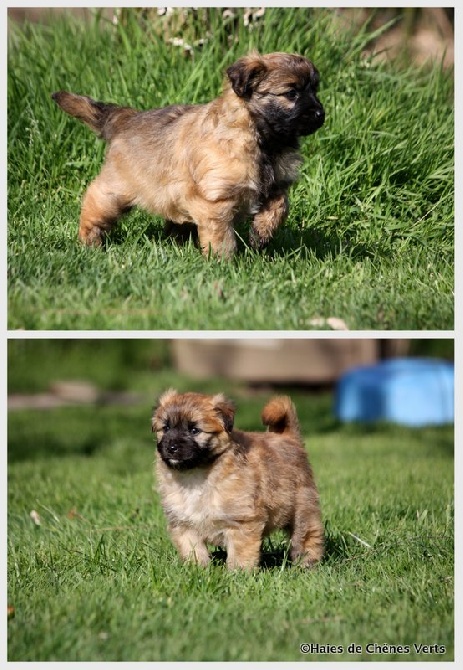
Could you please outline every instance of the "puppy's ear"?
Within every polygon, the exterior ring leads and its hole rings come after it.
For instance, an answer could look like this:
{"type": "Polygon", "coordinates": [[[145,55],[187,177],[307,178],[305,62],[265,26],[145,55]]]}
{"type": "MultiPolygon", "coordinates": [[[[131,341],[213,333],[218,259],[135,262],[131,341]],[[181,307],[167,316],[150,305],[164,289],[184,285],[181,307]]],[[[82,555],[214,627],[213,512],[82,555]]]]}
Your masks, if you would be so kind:
{"type": "Polygon", "coordinates": [[[172,399],[172,398],[178,394],[178,393],[175,389],[171,388],[169,388],[169,389],[163,392],[159,398],[157,403],[156,406],[158,407],[172,399]]]}
{"type": "Polygon", "coordinates": [[[156,414],[160,407],[167,402],[177,395],[177,390],[170,388],[162,393],[153,407],[153,411],[151,425],[152,432],[156,432],[156,414]]]}
{"type": "Polygon", "coordinates": [[[226,73],[231,83],[233,90],[238,97],[250,98],[253,92],[266,73],[266,66],[260,56],[256,52],[242,58],[237,61],[227,69],[226,73]]]}
{"type": "Polygon", "coordinates": [[[234,423],[235,407],[233,403],[222,394],[217,394],[219,395],[214,396],[212,400],[214,406],[214,410],[218,413],[223,421],[225,430],[228,432],[232,431],[234,423]]]}

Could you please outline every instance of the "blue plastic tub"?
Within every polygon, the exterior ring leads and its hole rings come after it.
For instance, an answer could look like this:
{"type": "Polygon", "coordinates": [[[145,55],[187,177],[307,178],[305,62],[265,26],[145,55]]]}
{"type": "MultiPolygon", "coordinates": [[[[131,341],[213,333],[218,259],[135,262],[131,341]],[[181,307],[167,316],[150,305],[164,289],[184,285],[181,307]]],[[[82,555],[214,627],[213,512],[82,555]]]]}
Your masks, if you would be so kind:
{"type": "Polygon", "coordinates": [[[387,360],[374,365],[355,368],[342,375],[336,387],[335,398],[335,413],[338,419],[344,422],[364,422],[387,421],[410,426],[420,426],[452,423],[454,419],[454,364],[446,361],[416,358],[401,358],[387,360]]]}

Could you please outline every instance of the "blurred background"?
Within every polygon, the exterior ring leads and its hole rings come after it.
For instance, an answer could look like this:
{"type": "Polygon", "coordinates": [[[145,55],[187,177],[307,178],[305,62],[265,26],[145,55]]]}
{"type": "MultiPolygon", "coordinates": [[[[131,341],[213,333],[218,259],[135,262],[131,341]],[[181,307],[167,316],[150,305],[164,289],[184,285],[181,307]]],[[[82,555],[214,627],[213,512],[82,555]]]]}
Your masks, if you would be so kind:
{"type": "MultiPolygon", "coordinates": [[[[420,64],[430,59],[441,61],[446,68],[454,64],[454,7],[359,8],[333,8],[333,15],[340,24],[352,24],[360,29],[367,21],[379,34],[367,47],[367,53],[375,53],[378,58],[402,59],[420,64]]],[[[216,8],[163,8],[159,7],[131,9],[117,8],[34,8],[22,7],[8,9],[8,17],[15,21],[29,21],[46,22],[58,12],[71,12],[85,20],[92,14],[96,13],[105,21],[116,23],[125,21],[129,13],[137,13],[140,21],[155,28],[159,36],[190,55],[208,39],[210,14],[216,8]]],[[[265,8],[245,8],[245,21],[251,31],[256,22],[265,21],[265,8]]],[[[222,8],[223,21],[229,23],[232,40],[237,18],[238,8],[222,8]]]]}
{"type": "Polygon", "coordinates": [[[296,397],[309,398],[311,407],[329,422],[347,420],[372,421],[395,421],[413,426],[453,422],[454,343],[452,339],[353,339],[338,338],[254,339],[80,339],[10,340],[8,344],[8,409],[12,412],[23,409],[49,410],[60,407],[86,405],[97,407],[117,405],[144,408],[148,421],[150,408],[158,394],[171,385],[181,391],[194,390],[205,392],[225,391],[239,400],[252,397],[258,401],[272,393],[286,392],[296,397]],[[372,403],[373,395],[378,399],[376,410],[372,403]]]}
{"type": "MultiPolygon", "coordinates": [[[[454,362],[454,339],[406,339],[368,338],[356,339],[335,337],[282,339],[262,338],[244,339],[70,339],[10,340],[8,344],[8,386],[10,407],[14,407],[18,395],[41,394],[52,391],[58,396],[60,392],[65,393],[64,384],[69,383],[68,396],[72,396],[71,387],[74,382],[77,394],[78,382],[106,393],[127,391],[142,392],[162,388],[167,378],[200,387],[224,383],[231,386],[267,391],[273,388],[297,388],[313,393],[332,392],[343,373],[359,366],[371,365],[391,358],[404,357],[454,362]]],[[[82,400],[87,398],[82,390],[82,400]]]]}

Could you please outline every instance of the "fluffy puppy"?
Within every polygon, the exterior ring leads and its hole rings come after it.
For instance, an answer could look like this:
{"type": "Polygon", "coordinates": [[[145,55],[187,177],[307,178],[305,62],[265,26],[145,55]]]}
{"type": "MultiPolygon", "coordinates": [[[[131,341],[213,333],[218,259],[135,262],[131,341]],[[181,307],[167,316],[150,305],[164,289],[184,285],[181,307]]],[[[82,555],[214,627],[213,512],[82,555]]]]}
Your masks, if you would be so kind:
{"type": "Polygon", "coordinates": [[[163,217],[170,224],[196,224],[202,253],[230,257],[236,250],[234,226],[240,220],[251,218],[250,243],[257,248],[265,245],[288,214],[288,189],[296,178],[301,161],[298,150],[300,137],[312,134],[324,124],[324,109],[317,97],[319,74],[314,65],[304,56],[284,53],[259,54],[254,52],[241,58],[228,68],[222,95],[207,104],[176,105],[144,111],[96,101],[91,98],[64,91],[53,93],[52,98],[68,114],[81,120],[108,143],[106,158],[100,173],[87,189],[82,202],[79,237],[87,245],[100,245],[104,236],[124,212],[136,206],[163,217]]]}
{"type": "Polygon", "coordinates": [[[300,433],[295,408],[289,397],[274,397],[263,409],[262,420],[268,432],[245,432],[233,429],[235,409],[232,403],[221,394],[211,396],[191,392],[180,394],[171,388],[161,396],[152,418],[152,429],[157,435],[156,469],[159,493],[172,540],[182,558],[207,565],[210,559],[207,543],[222,547],[227,550],[227,567],[249,569],[258,566],[262,539],[276,529],[287,529],[291,539],[290,554],[292,561],[310,567],[321,559],[324,551],[324,534],[317,489],[300,433]]]}

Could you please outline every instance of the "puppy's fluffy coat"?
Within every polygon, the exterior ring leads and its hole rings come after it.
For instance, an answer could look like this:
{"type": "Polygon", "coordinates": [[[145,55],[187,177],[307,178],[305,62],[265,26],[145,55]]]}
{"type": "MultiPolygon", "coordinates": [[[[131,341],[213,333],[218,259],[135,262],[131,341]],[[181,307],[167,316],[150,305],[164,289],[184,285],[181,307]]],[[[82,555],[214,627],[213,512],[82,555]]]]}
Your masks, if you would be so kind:
{"type": "Polygon", "coordinates": [[[210,559],[207,543],[226,548],[228,568],[253,568],[258,566],[262,539],[274,529],[286,529],[291,537],[290,559],[310,567],[323,557],[324,537],[318,494],[310,464],[301,439],[296,411],[289,397],[274,397],[263,409],[262,420],[268,432],[245,432],[233,429],[235,409],[232,403],[221,394],[212,396],[195,393],[180,394],[171,388],[161,396],[152,418],[152,430],[157,434],[157,449],[156,468],[159,492],[172,540],[182,558],[194,560],[202,565],[207,565],[210,559]]]}
{"type": "Polygon", "coordinates": [[[252,217],[250,241],[255,248],[265,245],[288,214],[288,189],[296,177],[301,160],[298,150],[300,136],[312,134],[323,125],[325,116],[323,107],[317,97],[319,73],[309,60],[300,55],[281,53],[262,55],[255,52],[240,59],[228,68],[223,93],[210,103],[195,105],[176,105],[144,111],[96,101],[88,97],[64,91],[54,93],[52,97],[65,112],[81,120],[108,143],[106,159],[100,173],[88,188],[82,202],[79,236],[84,243],[97,246],[122,214],[135,205],[166,218],[170,230],[181,224],[196,224],[201,250],[229,258],[236,249],[234,226],[239,220],[252,217]]]}

